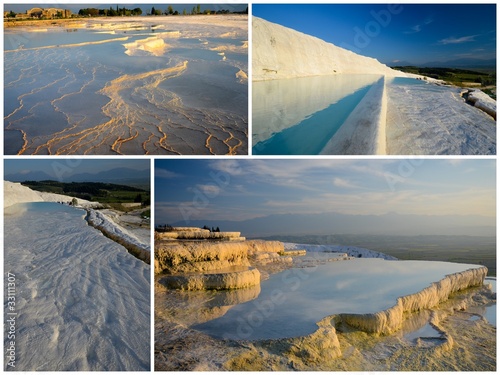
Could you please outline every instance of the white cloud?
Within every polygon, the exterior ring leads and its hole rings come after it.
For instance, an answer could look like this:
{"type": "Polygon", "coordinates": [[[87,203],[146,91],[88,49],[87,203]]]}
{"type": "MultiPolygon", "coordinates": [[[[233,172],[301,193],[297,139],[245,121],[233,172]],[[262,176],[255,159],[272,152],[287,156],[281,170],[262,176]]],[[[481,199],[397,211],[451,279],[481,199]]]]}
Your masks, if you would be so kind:
{"type": "Polygon", "coordinates": [[[451,165],[456,167],[462,165],[464,161],[464,159],[446,159],[446,162],[451,165]]]}
{"type": "Polygon", "coordinates": [[[449,37],[438,41],[438,44],[442,45],[453,44],[458,44],[475,41],[475,39],[474,38],[478,35],[473,35],[469,36],[466,36],[458,38],[453,37],[449,37]]]}
{"type": "Polygon", "coordinates": [[[244,173],[244,171],[240,162],[236,160],[216,160],[218,161],[214,161],[209,164],[211,168],[221,172],[223,172],[233,176],[240,175],[244,173]]]}
{"type": "Polygon", "coordinates": [[[174,172],[170,171],[166,169],[158,168],[156,168],[155,171],[155,177],[164,178],[168,178],[166,179],[180,177],[180,175],[174,172]]]}
{"type": "Polygon", "coordinates": [[[344,188],[358,188],[358,187],[350,182],[346,179],[341,179],[343,178],[336,177],[333,182],[334,186],[344,188]]]}
{"type": "Polygon", "coordinates": [[[198,186],[197,184],[197,188],[208,197],[211,198],[216,196],[219,195],[220,191],[220,188],[217,186],[212,184],[208,184],[204,185],[199,184],[198,186]]]}

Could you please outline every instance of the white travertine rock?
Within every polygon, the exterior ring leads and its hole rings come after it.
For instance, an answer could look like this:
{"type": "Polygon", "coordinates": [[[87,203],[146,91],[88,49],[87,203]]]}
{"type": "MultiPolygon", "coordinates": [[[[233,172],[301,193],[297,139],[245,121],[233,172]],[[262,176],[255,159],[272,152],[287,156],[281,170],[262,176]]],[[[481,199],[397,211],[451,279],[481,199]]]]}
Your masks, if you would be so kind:
{"type": "Polygon", "coordinates": [[[470,90],[468,93],[467,101],[471,103],[476,107],[487,113],[496,119],[496,101],[480,90],[470,90]]]}
{"type": "Polygon", "coordinates": [[[205,242],[181,242],[173,244],[160,244],[155,247],[155,273],[200,272],[204,272],[236,266],[248,266],[248,245],[244,242],[205,242]]]}
{"type": "Polygon", "coordinates": [[[257,81],[307,76],[337,74],[341,73],[366,74],[379,74],[389,76],[406,76],[405,74],[392,69],[373,58],[362,56],[348,50],[341,48],[317,38],[264,20],[253,16],[253,51],[253,80],[257,81]]]}
{"type": "Polygon", "coordinates": [[[33,190],[18,183],[14,183],[9,181],[4,181],[4,207],[8,207],[19,203],[38,202],[43,202],[44,200],[40,194],[40,193],[33,190]]]}
{"type": "Polygon", "coordinates": [[[482,285],[487,273],[487,267],[480,267],[449,275],[419,292],[406,296],[398,298],[397,304],[385,310],[370,314],[339,314],[338,317],[344,322],[365,332],[384,334],[389,334],[398,330],[401,326],[404,319],[404,313],[408,313],[431,308],[448,299],[451,294],[470,287],[482,285]]]}

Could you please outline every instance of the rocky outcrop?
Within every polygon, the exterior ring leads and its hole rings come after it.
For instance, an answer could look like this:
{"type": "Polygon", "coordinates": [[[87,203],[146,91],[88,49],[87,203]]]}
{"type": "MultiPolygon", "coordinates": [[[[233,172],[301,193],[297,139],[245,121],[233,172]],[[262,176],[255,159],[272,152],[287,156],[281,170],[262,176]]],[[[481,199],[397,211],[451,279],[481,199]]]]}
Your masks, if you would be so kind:
{"type": "Polygon", "coordinates": [[[252,20],[253,30],[253,56],[252,60],[253,66],[253,80],[256,81],[308,76],[337,74],[341,73],[348,74],[379,74],[389,76],[405,76],[405,74],[394,70],[369,57],[362,56],[319,39],[285,27],[264,20],[253,16],[252,20]]]}
{"type": "Polygon", "coordinates": [[[496,101],[480,90],[476,90],[472,89],[463,94],[467,102],[473,105],[477,108],[490,115],[496,120],[496,101]]]}
{"type": "Polygon", "coordinates": [[[379,312],[368,314],[339,314],[337,319],[342,322],[366,332],[381,334],[388,334],[398,330],[401,326],[404,319],[404,314],[431,308],[448,299],[451,294],[470,287],[482,285],[487,273],[487,267],[480,267],[449,275],[437,282],[432,283],[430,286],[417,293],[398,298],[397,304],[390,308],[379,312]]]}

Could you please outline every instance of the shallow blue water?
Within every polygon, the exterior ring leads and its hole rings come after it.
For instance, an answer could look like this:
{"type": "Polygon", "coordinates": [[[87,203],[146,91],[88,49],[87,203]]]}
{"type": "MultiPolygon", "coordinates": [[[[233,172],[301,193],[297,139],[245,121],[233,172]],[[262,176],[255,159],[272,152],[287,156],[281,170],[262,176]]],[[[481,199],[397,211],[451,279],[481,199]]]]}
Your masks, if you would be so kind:
{"type": "Polygon", "coordinates": [[[324,147],[343,124],[353,110],[365,96],[371,86],[365,86],[350,95],[343,98],[337,102],[332,104],[327,108],[313,114],[299,123],[276,134],[264,141],[259,142],[253,146],[253,155],[318,155],[324,147]]]}
{"type": "Polygon", "coordinates": [[[414,78],[399,77],[395,77],[391,82],[392,84],[399,85],[425,85],[427,84],[426,81],[420,80],[418,80],[414,78]]]}
{"type": "Polygon", "coordinates": [[[272,276],[261,284],[261,292],[257,299],[234,307],[220,318],[192,327],[216,337],[253,340],[274,338],[295,337],[310,334],[317,329],[316,323],[326,316],[341,313],[371,313],[389,308],[395,304],[398,297],[418,292],[448,274],[459,272],[479,266],[444,262],[412,261],[386,261],[378,259],[358,259],[354,260],[333,262],[310,268],[291,269],[272,276]]]}
{"type": "MultiPolygon", "coordinates": [[[[246,48],[236,49],[234,53],[226,53],[225,60],[215,49],[223,50],[228,46],[241,46],[248,38],[242,31],[237,38],[211,38],[208,46],[196,38],[172,37],[161,33],[171,31],[166,26],[153,30],[146,18],[134,29],[134,24],[105,22],[95,28],[66,30],[48,27],[46,32],[34,32],[18,28],[6,31],[4,37],[4,153],[9,154],[136,154],[153,153],[169,154],[238,153],[247,153],[248,89],[246,82],[241,82],[235,74],[240,70],[248,71],[246,48]],[[169,47],[152,51],[133,44],[156,35],[169,47]],[[200,83],[192,77],[196,76],[204,80],[200,83]],[[211,142],[207,145],[206,139],[212,135],[211,142]],[[182,97],[187,90],[189,97],[182,97]]],[[[187,28],[195,34],[198,28],[206,34],[205,25],[180,26],[178,31],[182,35],[187,28]]]]}
{"type": "Polygon", "coordinates": [[[424,325],[424,326],[417,330],[409,333],[405,335],[405,338],[410,341],[420,337],[431,337],[436,338],[441,337],[441,333],[439,332],[435,329],[428,323],[424,325]]]}

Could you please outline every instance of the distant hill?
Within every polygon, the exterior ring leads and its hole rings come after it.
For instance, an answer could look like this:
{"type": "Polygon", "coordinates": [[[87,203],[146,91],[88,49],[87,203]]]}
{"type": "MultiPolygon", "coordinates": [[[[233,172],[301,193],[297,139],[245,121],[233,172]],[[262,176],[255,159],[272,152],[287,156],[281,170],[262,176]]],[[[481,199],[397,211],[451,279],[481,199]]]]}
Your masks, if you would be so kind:
{"type": "MultiPolygon", "coordinates": [[[[110,170],[96,173],[85,173],[75,174],[68,177],[64,177],[62,182],[101,182],[112,183],[145,188],[148,188],[150,184],[150,170],[137,170],[129,168],[115,168],[110,170]]],[[[6,175],[4,179],[13,182],[35,181],[52,180],[57,180],[53,177],[44,172],[32,171],[34,172],[12,174],[6,175]]]]}
{"type": "Polygon", "coordinates": [[[403,61],[391,62],[387,64],[392,67],[397,66],[406,66],[429,67],[440,67],[451,68],[474,69],[488,69],[486,68],[495,69],[496,67],[496,59],[485,59],[465,58],[458,59],[443,61],[433,61],[417,64],[407,61],[403,61]]]}
{"type": "Polygon", "coordinates": [[[401,235],[453,235],[492,236],[496,235],[495,219],[481,216],[433,215],[407,215],[392,213],[381,215],[351,215],[336,213],[323,213],[321,214],[287,214],[273,215],[242,221],[193,220],[170,223],[157,222],[157,224],[168,224],[176,226],[220,227],[221,231],[241,231],[243,236],[250,237],[281,235],[343,234],[401,235]]]}
{"type": "Polygon", "coordinates": [[[148,190],[125,185],[101,182],[61,182],[49,180],[43,180],[41,181],[23,181],[22,185],[36,191],[52,193],[72,196],[94,202],[109,203],[115,202],[126,203],[143,203],[149,206],[150,194],[148,190]]]}

